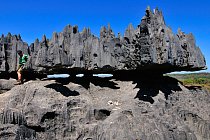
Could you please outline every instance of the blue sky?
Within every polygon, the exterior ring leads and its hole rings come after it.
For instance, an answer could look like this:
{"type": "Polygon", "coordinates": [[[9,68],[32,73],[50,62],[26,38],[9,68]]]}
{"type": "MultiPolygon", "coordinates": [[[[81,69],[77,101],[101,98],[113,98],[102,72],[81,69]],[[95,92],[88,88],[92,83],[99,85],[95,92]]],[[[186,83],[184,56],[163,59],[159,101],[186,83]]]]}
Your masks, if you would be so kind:
{"type": "Polygon", "coordinates": [[[171,1],[167,0],[108,0],[104,1],[94,0],[58,0],[60,1],[52,0],[11,0],[7,1],[1,1],[0,14],[0,34],[7,34],[9,31],[13,34],[21,34],[23,40],[30,44],[37,38],[41,39],[44,33],[49,38],[51,38],[53,31],[61,32],[66,25],[79,25],[80,32],[85,27],[90,27],[92,33],[98,36],[100,31],[100,26],[106,26],[109,22],[116,35],[119,31],[122,35],[130,22],[136,27],[140,22],[145,10],[149,4],[152,10],[157,7],[162,10],[165,18],[166,24],[171,27],[174,33],[176,33],[179,27],[186,33],[192,32],[195,36],[197,45],[200,47],[206,59],[208,68],[210,65],[210,49],[209,45],[210,37],[210,1],[206,0],[201,0],[197,1],[193,0],[171,1]]]}

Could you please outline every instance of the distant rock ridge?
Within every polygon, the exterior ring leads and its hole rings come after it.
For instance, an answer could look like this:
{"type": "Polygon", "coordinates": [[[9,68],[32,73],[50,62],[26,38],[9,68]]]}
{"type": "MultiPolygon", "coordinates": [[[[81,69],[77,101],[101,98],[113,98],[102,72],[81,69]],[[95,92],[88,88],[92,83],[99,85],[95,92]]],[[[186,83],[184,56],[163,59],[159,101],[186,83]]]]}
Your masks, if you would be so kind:
{"type": "Polygon", "coordinates": [[[172,30],[166,26],[162,12],[157,9],[152,12],[149,7],[146,10],[145,14],[137,28],[134,28],[131,23],[126,30],[123,37],[119,33],[116,37],[109,24],[108,27],[101,27],[100,34],[100,39],[92,34],[89,28],[84,28],[83,32],[79,32],[78,26],[66,26],[62,32],[58,33],[54,32],[51,39],[47,39],[45,34],[40,42],[37,38],[30,46],[22,40],[20,35],[11,35],[10,33],[6,36],[2,35],[0,39],[0,72],[13,72],[17,69],[18,57],[15,50],[21,50],[25,53],[30,54],[30,58],[27,64],[27,68],[39,73],[46,73],[54,71],[65,72],[70,72],[71,70],[88,72],[89,71],[99,73],[111,73],[115,71],[132,71],[132,70],[153,72],[154,71],[158,71],[162,73],[177,71],[193,71],[206,69],[206,64],[205,59],[199,48],[196,46],[193,34],[186,34],[179,29],[177,34],[173,34],[172,30]]]}

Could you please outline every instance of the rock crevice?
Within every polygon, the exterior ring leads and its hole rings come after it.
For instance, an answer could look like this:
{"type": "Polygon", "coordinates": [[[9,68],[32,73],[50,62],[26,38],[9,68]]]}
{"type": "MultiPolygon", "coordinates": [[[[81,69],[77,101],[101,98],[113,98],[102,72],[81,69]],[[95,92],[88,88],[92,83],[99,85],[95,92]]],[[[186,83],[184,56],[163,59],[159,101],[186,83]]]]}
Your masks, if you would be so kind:
{"type": "Polygon", "coordinates": [[[209,130],[210,121],[209,102],[209,93],[201,89],[190,90],[181,85],[178,80],[168,77],[160,76],[154,80],[150,80],[155,77],[143,77],[142,76],[123,79],[108,79],[103,82],[114,82],[118,89],[107,86],[101,86],[96,84],[97,79],[92,79],[87,88],[84,83],[80,84],[72,80],[70,83],[65,85],[65,87],[79,93],[77,96],[63,96],[60,91],[52,89],[47,85],[57,85],[58,83],[54,81],[31,81],[19,86],[14,87],[10,91],[0,94],[0,139],[34,139],[39,140],[44,139],[48,140],[55,139],[90,139],[99,140],[118,139],[122,140],[133,139],[146,139],[154,140],[158,139],[165,140],[171,139],[176,140],[184,139],[188,140],[205,139],[210,139],[209,130]],[[145,101],[145,98],[150,99],[145,101]]]}

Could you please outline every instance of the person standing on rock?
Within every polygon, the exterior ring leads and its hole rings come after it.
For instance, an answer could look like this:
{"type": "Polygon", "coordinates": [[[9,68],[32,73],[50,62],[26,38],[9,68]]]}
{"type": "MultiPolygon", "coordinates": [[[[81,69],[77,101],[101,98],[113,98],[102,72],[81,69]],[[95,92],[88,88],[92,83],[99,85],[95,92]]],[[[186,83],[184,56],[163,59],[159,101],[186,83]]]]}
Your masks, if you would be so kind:
{"type": "Polygon", "coordinates": [[[22,77],[24,65],[25,65],[28,59],[28,55],[24,54],[23,53],[21,50],[18,50],[17,52],[19,56],[19,63],[17,71],[18,76],[17,85],[22,84],[23,84],[23,78],[22,77]]]}

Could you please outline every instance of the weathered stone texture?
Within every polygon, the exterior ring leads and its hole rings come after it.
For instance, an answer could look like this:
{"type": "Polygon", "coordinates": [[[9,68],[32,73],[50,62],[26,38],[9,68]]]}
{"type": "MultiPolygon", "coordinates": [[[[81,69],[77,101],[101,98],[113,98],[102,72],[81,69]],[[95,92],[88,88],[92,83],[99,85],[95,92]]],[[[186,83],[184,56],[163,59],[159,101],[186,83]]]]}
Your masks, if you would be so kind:
{"type": "Polygon", "coordinates": [[[23,42],[20,36],[21,35],[11,35],[11,33],[8,33],[8,34],[5,38],[3,34],[1,38],[0,39],[0,71],[4,71],[2,72],[9,71],[16,71],[18,60],[17,54],[16,52],[17,50],[21,50],[25,53],[28,53],[28,47],[27,43],[23,42]]]}
{"type": "Polygon", "coordinates": [[[64,85],[58,83],[54,81],[31,81],[19,86],[14,87],[10,91],[0,94],[0,139],[17,140],[27,139],[46,140],[64,139],[67,140],[109,140],[113,139],[120,140],[134,140],[138,139],[149,140],[194,140],[201,139],[206,140],[210,139],[209,129],[210,123],[210,103],[210,95],[206,91],[199,89],[190,90],[184,87],[174,79],[167,77],[160,77],[155,80],[150,80],[138,78],[135,80],[115,80],[95,78],[91,79],[83,79],[72,81],[68,84],[64,85]]]}
{"type": "Polygon", "coordinates": [[[6,79],[0,79],[0,94],[7,91],[11,90],[15,85],[15,83],[18,82],[14,79],[4,80],[6,79]]]}
{"type": "Polygon", "coordinates": [[[96,37],[92,35],[90,29],[85,29],[81,32],[78,31],[78,27],[69,25],[64,28],[63,32],[57,33],[53,33],[52,38],[48,39],[44,35],[41,41],[37,40],[29,46],[21,40],[20,36],[13,36],[9,34],[5,37],[0,37],[0,71],[15,71],[17,64],[17,59],[16,50],[20,49],[27,53],[29,52],[31,56],[27,65],[29,69],[40,72],[48,72],[51,70],[58,70],[66,69],[64,70],[78,69],[86,71],[105,72],[111,73],[114,70],[148,70],[150,71],[155,70],[163,73],[175,71],[192,71],[206,69],[206,62],[199,48],[196,46],[194,36],[191,34],[186,34],[179,29],[177,34],[173,34],[172,30],[166,26],[162,13],[156,8],[153,13],[148,6],[144,17],[141,20],[141,22],[136,29],[130,24],[126,30],[124,36],[119,35],[116,37],[110,26],[101,28],[100,33],[100,38],[96,37]]]}

